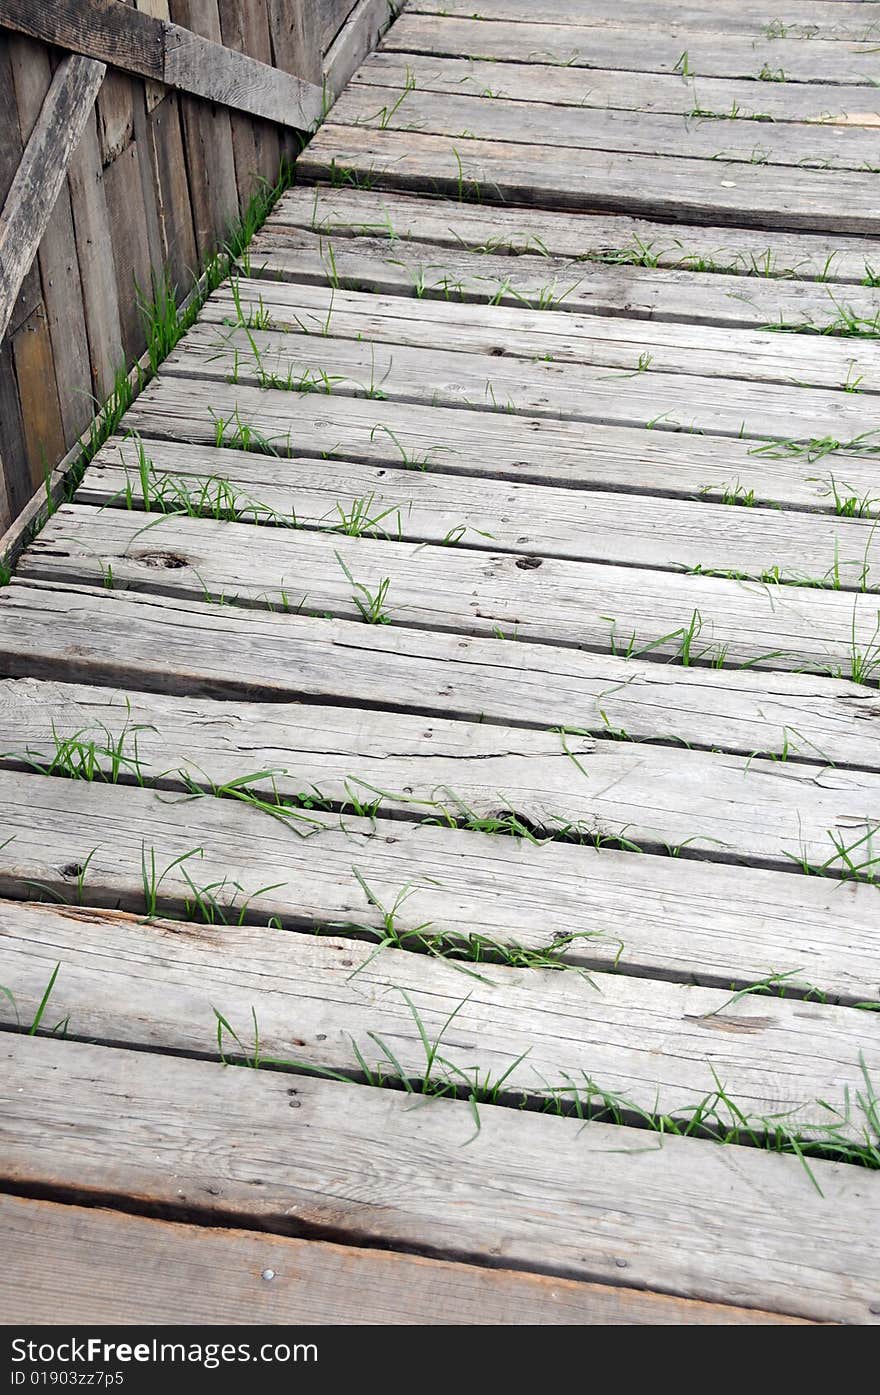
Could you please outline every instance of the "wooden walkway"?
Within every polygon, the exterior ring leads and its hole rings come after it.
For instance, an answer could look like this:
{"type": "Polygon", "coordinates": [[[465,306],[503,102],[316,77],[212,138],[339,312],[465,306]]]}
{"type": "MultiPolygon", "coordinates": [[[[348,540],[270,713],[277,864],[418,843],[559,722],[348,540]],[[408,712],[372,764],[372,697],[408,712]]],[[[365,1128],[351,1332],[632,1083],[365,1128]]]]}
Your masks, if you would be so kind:
{"type": "Polygon", "coordinates": [[[2,1150],[3,1310],[14,1319],[607,1324],[880,1321],[880,740],[880,179],[880,6],[831,0],[476,0],[412,0],[299,160],[299,181],[89,469],[74,502],[57,510],[0,596],[0,1003],[4,1032],[2,1150]]]}

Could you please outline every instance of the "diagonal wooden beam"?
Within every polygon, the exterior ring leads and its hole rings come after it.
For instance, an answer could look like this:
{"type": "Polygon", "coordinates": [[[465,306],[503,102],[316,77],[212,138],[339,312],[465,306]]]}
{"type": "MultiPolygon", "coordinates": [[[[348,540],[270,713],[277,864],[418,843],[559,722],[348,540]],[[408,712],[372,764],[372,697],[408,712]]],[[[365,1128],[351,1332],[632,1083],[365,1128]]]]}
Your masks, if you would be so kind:
{"type": "Polygon", "coordinates": [[[323,89],[169,22],[114,0],[0,0],[0,24],[39,40],[50,43],[203,98],[298,130],[308,130],[320,119],[323,111],[323,89]]]}
{"type": "Polygon", "coordinates": [[[64,58],[56,71],[0,214],[0,340],[5,332],[22,283],[36,254],[65,177],[69,162],[89,117],[106,70],[105,63],[73,54],[64,58]]]}

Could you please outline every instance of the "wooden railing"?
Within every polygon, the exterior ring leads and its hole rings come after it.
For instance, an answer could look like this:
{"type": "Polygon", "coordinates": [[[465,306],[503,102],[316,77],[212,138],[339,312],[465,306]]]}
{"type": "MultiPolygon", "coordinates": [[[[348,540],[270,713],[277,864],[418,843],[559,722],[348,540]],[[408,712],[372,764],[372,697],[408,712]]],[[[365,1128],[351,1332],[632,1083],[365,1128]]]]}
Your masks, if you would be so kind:
{"type": "Polygon", "coordinates": [[[276,181],[282,156],[296,154],[303,133],[311,131],[392,16],[393,0],[0,0],[0,533],[27,504],[53,467],[75,443],[118,376],[145,348],[138,293],[166,274],[181,293],[195,281],[205,258],[239,218],[260,179],[276,181]]]}

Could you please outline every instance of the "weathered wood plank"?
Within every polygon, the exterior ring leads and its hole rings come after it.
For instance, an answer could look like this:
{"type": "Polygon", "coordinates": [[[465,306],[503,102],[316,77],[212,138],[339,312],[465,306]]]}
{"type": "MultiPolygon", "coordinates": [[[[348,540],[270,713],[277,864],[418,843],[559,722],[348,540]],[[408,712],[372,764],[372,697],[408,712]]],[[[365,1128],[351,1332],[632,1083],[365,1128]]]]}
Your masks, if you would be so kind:
{"type": "Polygon", "coordinates": [[[327,90],[330,95],[335,96],[341,92],[371,49],[375,47],[394,17],[395,7],[393,0],[356,0],[348,16],[336,35],[326,53],[324,61],[324,76],[327,90]]]}
{"type": "Polygon", "coordinates": [[[873,174],[739,163],[733,168],[719,161],[678,161],[659,156],[583,150],[576,159],[551,147],[335,125],[331,121],[323,126],[302,156],[300,173],[310,181],[340,180],[342,170],[350,180],[378,188],[451,195],[483,202],[515,202],[582,211],[627,212],[644,216],[717,224],[732,223],[761,228],[875,235],[880,226],[873,174]]]}
{"type": "Polygon", "coordinates": [[[20,561],[19,573],[26,578],[115,586],[190,599],[222,598],[264,609],[272,606],[357,619],[357,598],[367,605],[365,587],[373,598],[388,579],[383,607],[395,624],[596,649],[671,656],[688,647],[690,662],[744,664],[779,669],[819,668],[848,676],[862,666],[868,679],[876,676],[877,597],[568,561],[514,556],[271,528],[255,534],[252,525],[166,515],[146,531],[142,513],[62,505],[20,561]]]}
{"type": "Polygon", "coordinates": [[[298,129],[308,129],[321,115],[321,88],[176,25],[111,0],[1,0],[0,23],[18,31],[211,101],[298,129]]]}
{"type": "Polygon", "coordinates": [[[858,864],[870,864],[872,829],[880,825],[880,779],[876,772],[841,771],[796,761],[767,761],[713,752],[695,751],[436,719],[426,731],[425,718],[359,709],[247,704],[108,692],[102,689],[16,680],[0,688],[0,758],[9,766],[51,765],[61,740],[97,743],[96,765],[110,772],[113,754],[103,748],[121,741],[124,754],[123,778],[208,788],[245,780],[268,796],[315,798],[338,806],[381,800],[382,809],[418,820],[484,818],[508,809],[531,827],[556,834],[569,830],[599,840],[627,839],[641,847],[682,849],[688,856],[792,869],[797,859],[842,870],[835,848],[859,842],[858,864]]]}
{"type": "Polygon", "coordinates": [[[93,379],[97,396],[102,400],[112,392],[117,374],[124,366],[121,312],[115,275],[109,273],[108,251],[111,247],[110,219],[95,116],[86,123],[79,146],[71,161],[69,183],[80,273],[84,296],[84,307],[93,379]]]}
{"type": "Polygon", "coordinates": [[[647,361],[648,345],[633,351],[621,373],[585,364],[560,363],[535,354],[527,361],[503,354],[463,352],[455,345],[454,330],[441,337],[435,326],[426,327],[421,346],[335,336],[331,316],[327,335],[221,326],[208,322],[195,324],[162,366],[166,376],[203,380],[208,398],[213,383],[308,391],[423,404],[427,407],[480,410],[512,415],[703,433],[752,440],[857,440],[877,444],[878,409],[874,394],[842,391],[846,381],[856,382],[857,366],[837,382],[837,390],[728,379],[720,386],[715,378],[691,373],[666,373],[647,361]],[[436,348],[423,346],[432,333],[436,348]]]}
{"type": "Polygon", "coordinates": [[[0,1232],[8,1259],[0,1274],[0,1301],[10,1324],[104,1323],[259,1325],[263,1324],[472,1325],[759,1325],[802,1324],[805,1320],[717,1303],[709,1304],[609,1285],[592,1284],[518,1271],[438,1261],[415,1255],[302,1240],[253,1231],[181,1224],[92,1207],[84,1208],[6,1195],[0,1197],[0,1232]]]}
{"type": "Polygon", "coordinates": [[[494,59],[506,62],[545,62],[569,67],[610,68],[633,71],[681,73],[683,52],[687,54],[687,75],[757,79],[763,71],[785,76],[768,80],[866,85],[877,77],[876,39],[859,42],[816,39],[755,37],[747,35],[706,33],[685,23],[644,30],[648,42],[636,43],[632,27],[597,26],[590,29],[575,25],[540,22],[510,24],[505,20],[435,17],[406,11],[383,41],[386,50],[494,59]]]}
{"type": "Polygon", "coordinates": [[[286,1232],[420,1250],[427,1253],[596,1281],[627,1282],[681,1296],[750,1304],[811,1317],[875,1323],[877,1261],[872,1239],[880,1200],[875,1174],[822,1161],[811,1165],[821,1194],[797,1159],[686,1138],[653,1139],[642,1131],[482,1107],[478,1137],[469,1104],[436,1099],[416,1109],[402,1093],[301,1077],[292,1096],[289,1076],[77,1044],[5,1035],[4,1174],[18,1186],[51,1185],[92,1201],[128,1194],[177,1216],[195,1211],[286,1232]],[[187,1139],[168,1129],[169,1096],[190,1121],[187,1139]],[[114,1148],[106,1144],[108,1116],[113,1119],[114,1148]]]}
{"type": "Polygon", "coordinates": [[[863,520],[696,503],[607,491],[578,491],[338,461],[291,460],[234,450],[112,438],[91,464],[76,495],[76,503],[124,507],[130,495],[133,508],[145,507],[140,462],[149,462],[146,505],[207,511],[222,499],[220,481],[230,481],[237,520],[436,543],[471,548],[679,570],[704,565],[711,556],[714,569],[758,578],[774,565],[786,580],[828,576],[843,590],[861,591],[874,568],[876,520],[863,520]]]}
{"type": "MultiPolygon", "coordinates": [[[[502,98],[487,100],[479,95],[436,93],[414,87],[410,84],[379,86],[353,84],[333,107],[333,123],[378,129],[445,135],[459,139],[512,142],[551,148],[627,153],[713,161],[735,171],[740,163],[863,172],[877,161],[877,130],[837,125],[755,122],[657,114],[647,122],[643,113],[595,109],[579,110],[547,101],[526,103],[502,98]]],[[[697,165],[693,178],[704,173],[697,165]]]]}
{"type": "Polygon", "coordinates": [[[873,89],[825,82],[770,82],[665,73],[631,72],[599,67],[584,68],[555,66],[537,56],[528,62],[507,65],[471,57],[441,57],[389,51],[387,45],[367,59],[357,73],[358,84],[406,83],[407,67],[414,74],[418,87],[432,91],[503,97],[522,102],[551,100],[558,105],[689,115],[695,108],[723,118],[822,122],[839,120],[849,126],[876,126],[880,118],[880,102],[873,89]]]}
{"type": "Polygon", "coordinates": [[[674,666],[521,643],[500,646],[493,640],[281,614],[257,614],[240,608],[82,588],[18,582],[0,592],[0,652],[6,674],[66,679],[192,696],[279,700],[304,699],[530,727],[564,726],[602,736],[611,728],[643,741],[680,741],[692,747],[715,748],[750,755],[757,752],[876,770],[880,761],[875,731],[880,715],[880,701],[870,688],[842,680],[775,673],[771,681],[760,672],[674,666]],[[298,658],[295,672],[284,660],[293,645],[298,658]],[[127,636],[124,650],[119,649],[118,634],[127,636]]]}
{"type": "MultiPolygon", "coordinates": [[[[54,370],[65,439],[73,441],[85,427],[93,414],[91,373],[86,335],[82,290],[68,189],[63,178],[39,241],[37,260],[53,352],[54,370]]],[[[53,82],[49,51],[42,46],[19,36],[10,36],[9,48],[20,127],[25,138],[35,132],[53,82]]],[[[35,192],[31,187],[25,197],[33,197],[35,192]]],[[[43,175],[40,169],[38,176],[42,183],[43,175]]]]}
{"type": "Polygon", "coordinates": [[[756,1129],[773,1131],[773,1119],[796,1135],[818,1135],[823,1124],[839,1125],[841,1138],[859,1139],[865,1119],[840,1123],[845,1091],[854,1097],[880,1068],[880,1019],[848,1008],[775,997],[757,1002],[726,991],[609,974],[592,975],[481,965],[477,975],[427,954],[377,948],[344,937],[284,935],[274,929],[139,921],[132,918],[7,903],[0,907],[0,974],[16,1003],[0,999],[0,1019],[8,1030],[34,1018],[55,964],[61,965],[49,1004],[53,1022],[64,1019],[68,1038],[247,1063],[253,1049],[294,1073],[372,1074],[417,1082],[430,1071],[420,1028],[440,1047],[432,1075],[438,1086],[503,1081],[509,1100],[601,1101],[602,1092],[623,1097],[630,1105],[686,1121],[718,1080],[733,1103],[716,1103],[718,1123],[733,1128],[739,1109],[756,1129]],[[239,1035],[218,1041],[215,1007],[239,1035]]]}
{"type": "Polygon", "coordinates": [[[458,945],[471,939],[491,958],[491,946],[557,952],[564,962],[587,969],[717,988],[729,994],[779,974],[788,985],[817,986],[833,1000],[850,1004],[880,999],[876,954],[876,888],[864,883],[557,842],[540,843],[377,816],[367,819],[312,812],[294,828],[231,799],[186,799],[142,789],[0,772],[0,799],[8,841],[0,851],[0,893],[20,898],[53,897],[75,918],[79,882],[88,905],[145,914],[144,863],[157,865],[156,912],[191,916],[195,885],[209,887],[228,920],[262,924],[281,922],[285,930],[345,934],[354,943],[386,937],[385,907],[402,937],[436,935],[458,945]]]}
{"type": "Polygon", "coordinates": [[[331,238],[303,230],[272,228],[257,235],[251,249],[250,263],[253,274],[271,279],[327,285],[344,289],[440,299],[456,304],[469,301],[551,310],[592,313],[629,318],[655,318],[691,324],[757,328],[775,324],[813,325],[818,332],[840,323],[844,308],[871,330],[880,314],[880,298],[876,287],[838,287],[806,281],[707,273],[678,269],[654,269],[622,262],[609,264],[542,255],[537,246],[524,255],[447,249],[415,241],[390,245],[387,238],[331,238]]]}
{"type": "Polygon", "coordinates": [[[589,218],[546,210],[506,209],[396,193],[390,196],[365,189],[293,188],[282,197],[266,224],[266,239],[276,228],[297,227],[324,234],[381,237],[426,242],[453,248],[516,256],[531,252],[585,260],[643,260],[664,268],[691,269],[759,277],[809,279],[864,284],[877,251],[872,241],[849,238],[842,240],[808,234],[765,233],[741,228],[715,228],[654,222],[627,216],[592,214],[589,218]]]}
{"type": "Polygon", "coordinates": [[[214,445],[218,429],[210,409],[235,430],[234,413],[238,406],[242,425],[251,425],[278,454],[368,461],[374,463],[575,488],[592,487],[726,501],[750,497],[759,503],[830,512],[835,509],[833,484],[869,516],[876,515],[878,502],[876,455],[853,448],[818,445],[815,454],[789,456],[783,447],[771,462],[755,454],[755,442],[730,438],[717,439],[684,432],[592,425],[588,433],[576,423],[463,409],[428,411],[424,406],[371,399],[339,398],[321,393],[296,393],[214,384],[208,395],[202,382],[162,377],[143,392],[126,415],[126,427],[152,437],[214,445]]]}
{"type": "MultiPolygon", "coordinates": [[[[591,0],[587,6],[580,0],[541,0],[540,10],[532,0],[481,0],[480,17],[484,19],[585,26],[632,25],[640,29],[686,24],[688,30],[729,34],[743,33],[760,37],[868,40],[877,37],[878,23],[869,7],[862,3],[822,2],[818,0],[779,0],[771,18],[765,0],[713,0],[710,4],[660,0],[591,0]]],[[[407,12],[468,18],[474,16],[473,0],[409,0],[407,12]]]]}
{"type": "Polygon", "coordinates": [[[7,195],[0,216],[0,337],[5,332],[24,278],[34,258],[63,183],[71,155],[90,116],[97,93],[106,70],[103,63],[72,55],[62,60],[53,78],[41,111],[25,148],[21,163],[7,195]]]}
{"type": "MultiPolygon", "coordinates": [[[[308,284],[268,282],[263,278],[238,278],[233,286],[224,283],[208,300],[199,315],[203,333],[208,324],[238,325],[240,304],[243,317],[261,317],[272,329],[382,343],[450,348],[498,357],[522,358],[540,366],[541,362],[594,364],[627,372],[650,371],[844,389],[856,385],[859,392],[880,392],[880,364],[874,344],[853,338],[802,335],[797,342],[797,364],[794,369],[779,340],[762,331],[609,316],[564,314],[503,305],[487,305],[355,292],[308,284]]],[[[798,414],[804,399],[799,391],[792,395],[798,414]]]]}

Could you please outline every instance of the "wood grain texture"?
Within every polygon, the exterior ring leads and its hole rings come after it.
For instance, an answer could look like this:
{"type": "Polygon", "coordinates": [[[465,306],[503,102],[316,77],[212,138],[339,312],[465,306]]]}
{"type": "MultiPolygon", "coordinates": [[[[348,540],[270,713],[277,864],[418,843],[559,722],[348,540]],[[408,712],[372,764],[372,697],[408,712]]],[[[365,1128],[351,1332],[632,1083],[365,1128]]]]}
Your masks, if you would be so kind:
{"type": "Polygon", "coordinates": [[[23,33],[223,105],[305,130],[321,115],[321,92],[318,86],[259,62],[179,25],[168,22],[114,0],[61,0],[49,4],[6,0],[0,6],[0,22],[23,33]]]}
{"type": "Polygon", "coordinates": [[[127,427],[149,437],[214,445],[218,426],[210,411],[233,423],[236,405],[243,423],[253,425],[278,453],[359,460],[395,467],[406,466],[574,489],[592,487],[722,501],[750,491],[758,503],[833,513],[832,476],[846,497],[863,500],[868,517],[877,513],[877,456],[845,448],[815,459],[783,453],[769,461],[754,454],[755,441],[709,438],[692,433],[590,424],[589,431],[575,423],[458,408],[454,411],[428,410],[424,405],[230,386],[161,377],[141,394],[126,418],[127,427]]]}
{"type": "MultiPolygon", "coordinates": [[[[500,358],[523,359],[540,373],[542,363],[584,363],[635,373],[645,371],[785,384],[799,388],[820,386],[843,390],[857,379],[859,392],[880,392],[880,366],[873,344],[851,339],[803,335],[798,340],[797,378],[777,339],[764,332],[679,322],[544,311],[505,305],[488,305],[345,290],[255,278],[239,278],[234,287],[223,285],[208,299],[200,315],[200,331],[207,333],[207,324],[234,326],[238,323],[237,299],[245,316],[262,312],[270,327],[326,337],[366,340],[372,343],[448,348],[500,358]]],[[[797,391],[788,398],[795,417],[811,399],[797,391]]],[[[625,378],[604,378],[625,385],[625,378]]],[[[253,351],[239,357],[254,361],[253,351]]]]}
{"type": "Polygon", "coordinates": [[[877,770],[880,701],[872,688],[842,680],[794,674],[676,666],[529,644],[499,645],[495,640],[283,614],[84,587],[16,583],[0,593],[0,652],[6,674],[76,681],[182,695],[278,701],[300,699],[534,728],[568,727],[602,736],[612,727],[642,741],[679,741],[695,748],[716,748],[743,755],[788,753],[798,760],[877,770]],[[298,656],[295,672],[284,660],[291,646],[298,656]],[[124,651],[117,642],[120,631],[127,637],[124,651]]]}
{"type": "MultiPolygon", "coordinates": [[[[523,840],[377,816],[369,819],[313,812],[299,825],[286,825],[233,799],[183,799],[171,793],[0,771],[2,808],[9,841],[0,852],[0,893],[19,899],[56,899],[76,923],[79,880],[88,906],[145,914],[143,856],[162,878],[155,897],[159,915],[192,916],[195,887],[209,887],[226,920],[265,926],[276,916],[286,931],[344,935],[352,941],[384,938],[387,909],[403,935],[438,935],[458,944],[473,937],[491,957],[491,945],[558,952],[562,961],[589,970],[719,990],[728,997],[778,974],[804,994],[812,984],[843,1005],[880,1000],[876,955],[876,888],[862,883],[606,848],[523,840]]],[[[768,998],[747,999],[755,1011],[769,1006],[768,998]]],[[[871,1034],[870,1015],[854,1015],[871,1034]]],[[[474,982],[460,974],[464,997],[474,982]]]]}
{"type": "MultiPolygon", "coordinates": [[[[591,0],[587,6],[580,0],[542,0],[539,10],[531,0],[481,0],[480,15],[484,19],[583,26],[587,27],[631,25],[639,30],[686,24],[689,30],[730,34],[743,33],[759,37],[769,37],[767,31],[779,31],[778,37],[867,40],[877,36],[877,22],[869,5],[838,0],[784,0],[768,19],[768,7],[764,0],[712,0],[712,4],[643,0],[591,0]]],[[[408,0],[408,12],[469,18],[474,15],[473,0],[408,0]]]]}
{"type": "Polygon", "coordinates": [[[839,771],[795,761],[775,762],[715,752],[670,750],[666,747],[463,722],[390,714],[375,711],[159,697],[16,681],[0,689],[0,759],[24,769],[51,764],[59,739],[96,743],[98,769],[110,770],[109,744],[123,743],[123,780],[145,779],[183,790],[189,783],[206,790],[243,780],[264,794],[357,808],[376,799],[389,815],[451,822],[513,812],[525,825],[551,835],[573,834],[602,842],[621,839],[658,852],[681,850],[688,856],[796,870],[800,859],[835,873],[846,869],[835,848],[861,840],[859,862],[871,854],[870,840],[880,802],[880,779],[876,772],[839,771]]]}
{"type": "MultiPolygon", "coordinates": [[[[631,72],[608,67],[581,68],[553,65],[546,55],[536,54],[531,61],[505,65],[493,60],[392,51],[387,44],[367,59],[356,74],[358,84],[405,82],[407,66],[414,75],[419,88],[433,91],[502,97],[523,102],[537,101],[584,108],[612,109],[687,115],[696,108],[727,119],[811,122],[841,121],[848,125],[875,126],[880,115],[880,101],[872,88],[817,81],[811,83],[756,81],[748,78],[684,77],[677,73],[631,72]]],[[[759,140],[763,125],[756,128],[759,140]]]]}
{"type": "Polygon", "coordinates": [[[301,1240],[256,1231],[187,1225],[101,1209],[68,1206],[7,1195],[0,1198],[0,1228],[8,1261],[0,1274],[0,1301],[10,1324],[51,1325],[62,1323],[257,1325],[267,1324],[374,1325],[635,1325],[759,1325],[802,1324],[804,1320],[721,1304],[706,1304],[623,1287],[585,1283],[506,1269],[485,1269],[388,1251],[301,1240]]]}
{"type": "Polygon", "coordinates": [[[217,597],[262,609],[273,606],[357,619],[358,584],[374,595],[387,576],[386,608],[396,625],[490,635],[607,651],[612,648],[638,654],[646,645],[656,657],[678,654],[685,630],[692,628],[691,662],[745,664],[775,669],[815,668],[848,677],[854,656],[876,653],[877,602],[874,596],[805,588],[780,586],[543,558],[538,569],[509,554],[324,535],[303,530],[266,529],[255,536],[253,525],[167,515],[146,533],[141,513],[62,505],[20,561],[22,577],[117,587],[196,600],[217,597]]]}
{"type": "Polygon", "coordinates": [[[470,1106],[439,1099],[417,1109],[400,1093],[301,1077],[292,1096],[290,1077],[91,1046],[5,1035],[4,1174],[18,1186],[49,1185],[92,1201],[128,1194],[178,1214],[191,1210],[286,1232],[386,1245],[593,1281],[621,1281],[686,1297],[748,1303],[800,1315],[862,1323],[876,1322],[876,1255],[871,1240],[879,1198],[876,1174],[820,1161],[812,1165],[821,1195],[797,1159],[685,1138],[654,1139],[644,1132],[483,1107],[477,1138],[470,1106]],[[169,1096],[187,1113],[191,1128],[186,1139],[168,1123],[169,1096]],[[113,1118],[113,1151],[107,1149],[107,1117],[113,1118]]]}
{"type": "Polygon", "coordinates": [[[287,225],[325,234],[382,237],[411,240],[448,247],[520,255],[544,251],[551,256],[591,260],[646,256],[662,268],[698,269],[703,264],[714,272],[862,284],[876,250],[870,241],[856,238],[838,239],[812,234],[772,233],[740,228],[716,228],[664,223],[620,215],[591,214],[589,218],[547,210],[507,209],[397,193],[387,196],[376,190],[318,188],[292,188],[281,199],[265,225],[267,234],[287,225]]]}
{"type": "MultiPolygon", "coordinates": [[[[352,84],[333,107],[333,123],[376,129],[446,135],[457,139],[514,142],[547,148],[660,155],[674,159],[710,160],[735,172],[742,163],[833,170],[863,171],[876,160],[877,130],[837,125],[780,123],[655,114],[647,122],[644,113],[597,109],[577,110],[548,100],[537,102],[500,98],[489,100],[463,90],[456,94],[420,90],[410,84],[381,86],[352,84]]],[[[692,178],[697,178],[702,168],[696,165],[692,178]]]]}
{"type": "Polygon", "coordinates": [[[661,156],[582,150],[575,162],[564,150],[513,143],[336,125],[329,121],[317,133],[301,160],[302,175],[310,181],[339,179],[341,170],[371,187],[449,195],[461,190],[464,198],[487,202],[516,202],[586,212],[620,212],[699,223],[731,223],[760,228],[874,235],[879,228],[873,175],[848,171],[831,171],[715,161],[674,161],[661,156]]]}
{"type": "Polygon", "coordinates": [[[21,163],[7,195],[0,217],[0,336],[5,332],[23,280],[36,254],[63,182],[71,154],[89,117],[105,71],[105,65],[73,54],[64,59],[54,75],[41,111],[25,148],[21,163]]]}
{"type": "MultiPolygon", "coordinates": [[[[147,506],[163,498],[171,509],[189,500],[195,510],[203,498],[208,512],[224,480],[233,485],[237,519],[341,533],[354,530],[362,512],[367,535],[490,550],[681,571],[686,566],[706,566],[710,556],[715,569],[757,578],[774,565],[785,580],[835,576],[841,590],[861,591],[866,569],[876,568],[875,520],[841,519],[820,514],[784,515],[775,510],[672,500],[608,491],[575,491],[348,462],[282,461],[256,453],[148,441],[140,446],[151,465],[147,506]]],[[[135,509],[144,505],[137,445],[112,438],[88,470],[75,498],[77,503],[124,508],[130,493],[135,509]]]]}
{"type": "MultiPolygon", "coordinates": [[[[880,1024],[874,1014],[795,1000],[738,998],[730,992],[621,976],[480,965],[478,975],[429,955],[365,945],[335,935],[289,936],[272,929],[154,922],[9,904],[0,907],[0,970],[23,1023],[32,1021],[56,962],[61,965],[50,1000],[51,1021],[66,1021],[66,1038],[247,1064],[255,1050],[294,1076],[332,1073],[418,1082],[429,1072],[439,1086],[504,1081],[501,1101],[601,1101],[603,1091],[640,1108],[687,1122],[718,1080],[729,1098],[714,1105],[720,1127],[735,1127],[740,1112],[759,1131],[779,1118],[798,1137],[822,1136],[823,1125],[837,1126],[840,1137],[859,1142],[867,1119],[842,1122],[846,1096],[855,1097],[880,1066],[880,1024]],[[428,1067],[422,1029],[439,1046],[434,1067],[428,1067]],[[218,1046],[216,1007],[240,1038],[224,1030],[218,1046]]],[[[7,997],[0,1002],[0,1021],[10,1030],[18,1021],[7,997]]]]}
{"type": "MultiPolygon", "coordinates": [[[[652,362],[648,345],[632,350],[619,373],[585,364],[561,363],[538,355],[525,362],[512,356],[473,349],[463,354],[452,329],[447,338],[434,328],[432,348],[425,345],[429,329],[418,346],[334,335],[332,318],[328,334],[252,329],[201,323],[191,329],[162,365],[165,376],[205,380],[208,394],[212,383],[283,387],[288,383],[335,395],[421,403],[428,409],[438,407],[655,429],[680,430],[747,440],[825,440],[873,442],[879,410],[874,395],[843,391],[845,375],[831,391],[802,385],[781,385],[718,379],[693,373],[666,373],[652,362]]],[[[859,371],[856,358],[844,371],[853,382],[859,371]]]]}
{"type": "Polygon", "coordinates": [[[495,59],[504,62],[540,62],[586,68],[615,68],[628,71],[679,73],[682,52],[688,52],[688,70],[690,75],[757,79],[763,68],[782,73],[786,82],[816,82],[860,85],[872,82],[877,70],[874,40],[837,42],[813,39],[806,43],[800,37],[771,38],[727,33],[720,35],[693,29],[685,22],[645,31],[648,42],[635,43],[633,28],[608,26],[589,28],[563,23],[510,23],[505,20],[466,18],[443,18],[406,11],[385,38],[386,50],[495,59]]]}
{"type": "Polygon", "coordinates": [[[324,78],[328,93],[335,97],[341,92],[367,55],[377,44],[394,17],[395,5],[391,0],[357,0],[326,53],[324,63],[324,78]]]}
{"type": "Polygon", "coordinates": [[[329,238],[309,231],[272,228],[256,235],[251,252],[251,272],[268,280],[306,282],[350,290],[439,299],[455,304],[472,301],[571,313],[584,312],[633,319],[653,319],[699,325],[760,329],[772,325],[813,325],[818,332],[840,321],[842,306],[871,324],[880,312],[880,299],[876,287],[849,286],[836,304],[838,288],[807,281],[708,273],[675,268],[653,268],[627,264],[625,248],[621,265],[542,255],[539,244],[517,256],[500,251],[461,251],[414,241],[390,246],[387,237],[329,238]]]}

